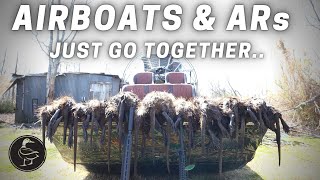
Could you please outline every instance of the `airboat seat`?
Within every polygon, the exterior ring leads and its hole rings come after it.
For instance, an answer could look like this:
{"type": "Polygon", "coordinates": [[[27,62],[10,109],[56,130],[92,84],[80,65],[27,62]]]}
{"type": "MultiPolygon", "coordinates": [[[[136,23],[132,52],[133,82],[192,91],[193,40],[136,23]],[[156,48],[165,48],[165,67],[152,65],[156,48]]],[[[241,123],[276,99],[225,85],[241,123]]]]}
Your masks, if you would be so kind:
{"type": "Polygon", "coordinates": [[[143,72],[142,73],[138,73],[134,76],[133,80],[135,85],[136,84],[153,84],[153,73],[151,72],[143,72]]]}
{"type": "Polygon", "coordinates": [[[132,92],[137,95],[140,99],[143,99],[146,94],[147,94],[146,91],[145,85],[141,84],[136,84],[134,85],[124,85],[122,89],[122,91],[132,92]]]}
{"type": "Polygon", "coordinates": [[[181,72],[170,72],[168,73],[167,73],[166,77],[166,81],[167,83],[176,84],[182,84],[186,83],[186,77],[185,73],[181,72]]]}
{"type": "Polygon", "coordinates": [[[137,84],[133,85],[127,85],[123,86],[122,90],[125,91],[129,91],[134,93],[141,99],[143,99],[149,92],[156,91],[161,91],[171,93],[176,97],[182,97],[188,99],[189,99],[195,96],[195,91],[192,85],[188,84],[145,84],[147,85],[140,84],[137,84]]]}

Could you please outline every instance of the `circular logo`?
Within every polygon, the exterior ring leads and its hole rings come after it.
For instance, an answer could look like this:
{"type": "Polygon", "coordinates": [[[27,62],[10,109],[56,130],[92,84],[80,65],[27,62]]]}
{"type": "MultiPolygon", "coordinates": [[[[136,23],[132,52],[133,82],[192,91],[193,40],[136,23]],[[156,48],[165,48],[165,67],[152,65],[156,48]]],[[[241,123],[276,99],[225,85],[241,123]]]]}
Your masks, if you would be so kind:
{"type": "Polygon", "coordinates": [[[45,162],[46,156],[46,149],[41,140],[31,135],[25,135],[19,137],[13,141],[9,149],[9,158],[14,167],[22,171],[24,171],[28,172],[33,171],[39,168],[45,162]]]}

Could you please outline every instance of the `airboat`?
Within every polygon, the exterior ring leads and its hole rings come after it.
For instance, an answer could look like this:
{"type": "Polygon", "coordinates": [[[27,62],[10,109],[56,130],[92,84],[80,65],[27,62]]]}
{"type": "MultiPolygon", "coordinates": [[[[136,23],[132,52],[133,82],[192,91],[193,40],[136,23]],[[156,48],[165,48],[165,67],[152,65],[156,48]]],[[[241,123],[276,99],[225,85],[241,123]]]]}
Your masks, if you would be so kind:
{"type": "MultiPolygon", "coordinates": [[[[255,117],[247,115],[241,124],[237,123],[236,128],[237,135],[232,135],[228,137],[220,136],[219,139],[221,143],[219,147],[214,146],[212,140],[212,133],[208,132],[203,132],[208,138],[204,138],[202,132],[193,134],[194,143],[192,148],[188,148],[187,144],[188,138],[181,139],[189,136],[182,130],[184,126],[191,126],[184,122],[177,126],[181,130],[167,132],[167,136],[171,136],[170,145],[165,146],[166,142],[161,131],[155,131],[151,138],[143,138],[142,132],[134,132],[131,128],[135,125],[133,112],[130,110],[124,117],[128,120],[124,127],[127,134],[123,138],[122,144],[117,140],[118,134],[118,127],[116,122],[110,122],[110,133],[108,136],[110,144],[109,148],[104,144],[100,142],[104,132],[99,131],[95,131],[93,125],[87,129],[91,132],[90,140],[86,140],[87,134],[80,130],[76,130],[84,127],[84,122],[79,121],[74,125],[78,127],[72,132],[78,138],[74,138],[74,152],[65,143],[65,137],[64,126],[59,125],[53,137],[53,142],[66,162],[83,165],[91,171],[104,171],[116,174],[121,174],[122,179],[127,179],[130,173],[147,174],[179,173],[192,170],[192,173],[212,172],[216,173],[241,168],[254,158],[255,153],[262,140],[267,130],[267,128],[257,128],[257,124],[261,124],[262,119],[257,112],[255,117]],[[183,143],[187,147],[182,147],[183,143]]],[[[129,62],[123,75],[123,92],[132,92],[142,99],[148,94],[155,91],[166,92],[185,99],[191,99],[197,97],[197,88],[198,82],[196,72],[190,62],[186,59],[175,59],[170,56],[160,59],[155,56],[151,56],[151,58],[136,59],[129,62]],[[145,69],[140,69],[142,64],[145,69]]],[[[268,128],[276,132],[279,130],[279,121],[272,122],[277,125],[274,129],[272,125],[265,123],[268,128]]],[[[281,133],[276,133],[278,141],[281,133]]],[[[269,112],[266,112],[266,118],[269,112]]]]}

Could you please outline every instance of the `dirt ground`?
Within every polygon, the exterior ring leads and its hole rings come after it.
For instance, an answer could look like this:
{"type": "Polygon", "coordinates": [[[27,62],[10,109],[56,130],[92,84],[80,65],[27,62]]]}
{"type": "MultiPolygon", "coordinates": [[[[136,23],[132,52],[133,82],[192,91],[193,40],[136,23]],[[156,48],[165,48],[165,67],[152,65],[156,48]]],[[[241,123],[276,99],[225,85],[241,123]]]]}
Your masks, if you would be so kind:
{"type": "MultiPolygon", "coordinates": [[[[303,136],[291,136],[282,134],[282,163],[280,168],[278,165],[278,158],[276,145],[274,142],[274,133],[268,132],[265,137],[262,144],[257,150],[254,159],[243,168],[233,171],[223,173],[223,179],[297,179],[319,179],[320,175],[320,138],[315,138],[303,136]]],[[[45,163],[37,170],[33,172],[22,172],[14,168],[10,162],[8,156],[8,149],[13,140],[19,136],[27,134],[35,135],[40,138],[42,132],[38,129],[20,129],[4,123],[0,123],[0,180],[12,179],[16,179],[20,180],[25,179],[74,179],[78,180],[83,179],[119,179],[119,176],[115,175],[111,176],[105,173],[94,173],[90,172],[80,165],[77,166],[77,171],[73,173],[73,165],[65,162],[54,145],[48,142],[46,143],[47,153],[47,158],[45,163]]],[[[206,180],[217,179],[217,175],[213,174],[193,175],[191,171],[189,174],[189,179],[195,179],[206,180]]],[[[138,179],[177,179],[177,176],[168,176],[164,175],[160,177],[141,177],[138,179]]]]}

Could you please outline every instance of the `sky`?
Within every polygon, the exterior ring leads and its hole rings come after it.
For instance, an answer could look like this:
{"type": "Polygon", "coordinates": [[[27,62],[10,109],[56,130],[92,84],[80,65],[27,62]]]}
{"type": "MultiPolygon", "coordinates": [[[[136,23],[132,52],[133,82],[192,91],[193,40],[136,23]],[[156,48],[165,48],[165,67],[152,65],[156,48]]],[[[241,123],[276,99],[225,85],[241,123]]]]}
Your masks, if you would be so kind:
{"type": "MultiPolygon", "coordinates": [[[[102,41],[106,47],[113,41],[125,42],[132,41],[138,44],[138,51],[131,69],[138,72],[143,70],[140,59],[144,54],[143,44],[147,41],[166,42],[172,43],[177,41],[188,42],[195,41],[226,42],[230,41],[251,43],[253,51],[264,53],[264,59],[202,59],[198,58],[189,60],[198,75],[199,89],[200,94],[209,94],[210,83],[219,84],[227,87],[227,81],[243,95],[262,96],[268,91],[276,90],[275,81],[280,77],[282,56],[276,45],[279,40],[283,40],[286,46],[294,51],[297,57],[302,57],[305,53],[314,60],[319,53],[320,31],[310,26],[305,19],[315,17],[312,13],[310,3],[306,1],[292,0],[278,1],[274,0],[268,1],[190,1],[161,1],[162,9],[155,16],[154,31],[144,31],[146,15],[142,10],[142,4],[159,4],[160,1],[98,1],[92,0],[89,4],[93,13],[100,4],[113,4],[116,9],[116,25],[120,17],[125,4],[136,4],[138,31],[116,31],[116,26],[105,32],[97,31],[92,24],[89,29],[79,32],[74,40],[78,42],[87,42],[102,41]],[[247,24],[250,24],[252,4],[267,4],[271,9],[271,18],[278,12],[287,12],[290,16],[289,27],[286,31],[278,32],[272,29],[272,24],[268,21],[269,31],[225,31],[234,4],[245,4],[247,24]],[[214,26],[215,30],[208,32],[197,32],[192,27],[192,21],[195,16],[195,9],[200,4],[210,4],[213,10],[211,14],[217,18],[214,26]],[[172,3],[179,4],[183,9],[182,24],[178,31],[169,32],[162,29],[161,24],[163,17],[162,11],[164,6],[172,3]]],[[[32,18],[36,19],[38,4],[47,1],[16,0],[12,1],[1,1],[0,12],[0,36],[2,42],[0,46],[0,64],[6,54],[7,59],[4,68],[7,74],[13,73],[17,56],[19,57],[18,68],[18,74],[29,74],[47,72],[48,58],[41,50],[33,34],[29,31],[12,31],[11,29],[20,4],[32,4],[32,18]]],[[[64,60],[60,68],[61,72],[77,70],[84,72],[115,74],[122,76],[125,68],[130,61],[124,58],[112,59],[106,55],[107,51],[102,49],[98,58],[94,59],[90,56],[82,61],[76,58],[69,60],[64,60]]],[[[48,43],[48,31],[40,31],[38,37],[48,43]]],[[[320,11],[320,1],[315,1],[316,9],[320,11]]],[[[314,69],[315,71],[320,70],[318,63],[314,69]]]]}

